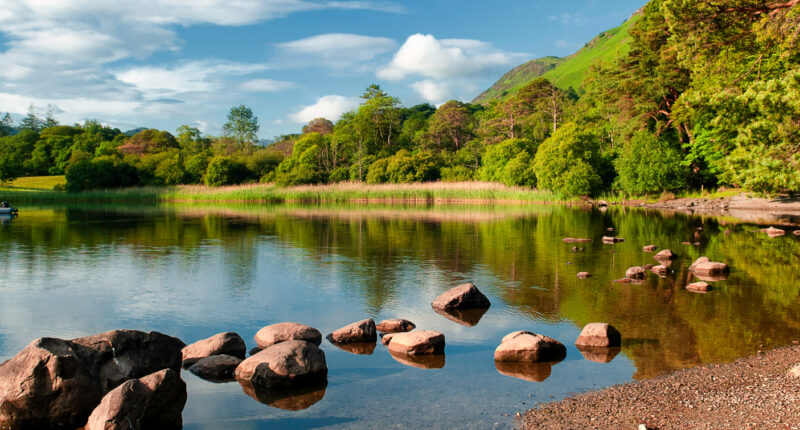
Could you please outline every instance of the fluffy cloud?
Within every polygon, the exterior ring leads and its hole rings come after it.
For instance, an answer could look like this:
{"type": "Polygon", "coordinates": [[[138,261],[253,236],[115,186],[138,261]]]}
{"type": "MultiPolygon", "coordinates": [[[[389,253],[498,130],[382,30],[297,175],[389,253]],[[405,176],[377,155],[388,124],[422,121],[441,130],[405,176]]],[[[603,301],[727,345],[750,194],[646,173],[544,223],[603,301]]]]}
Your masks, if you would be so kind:
{"type": "Polygon", "coordinates": [[[496,69],[506,67],[518,61],[524,54],[508,53],[498,50],[488,43],[476,40],[462,39],[437,39],[431,35],[415,34],[410,36],[395,54],[391,62],[386,66],[378,70],[377,74],[379,78],[390,80],[402,80],[412,76],[439,79],[466,78],[483,76],[496,69]]]}
{"type": "Polygon", "coordinates": [[[316,102],[289,116],[290,120],[297,123],[306,123],[316,118],[326,118],[332,121],[336,121],[344,113],[358,106],[361,100],[356,97],[346,97],[338,95],[327,95],[318,99],[316,102]]]}
{"type": "Polygon", "coordinates": [[[394,50],[398,44],[391,38],[375,37],[353,34],[339,33],[331,33],[318,35],[294,41],[282,43],[277,46],[287,55],[293,57],[293,61],[304,65],[315,64],[320,64],[336,68],[343,68],[352,67],[356,64],[371,61],[377,56],[394,50]]]}

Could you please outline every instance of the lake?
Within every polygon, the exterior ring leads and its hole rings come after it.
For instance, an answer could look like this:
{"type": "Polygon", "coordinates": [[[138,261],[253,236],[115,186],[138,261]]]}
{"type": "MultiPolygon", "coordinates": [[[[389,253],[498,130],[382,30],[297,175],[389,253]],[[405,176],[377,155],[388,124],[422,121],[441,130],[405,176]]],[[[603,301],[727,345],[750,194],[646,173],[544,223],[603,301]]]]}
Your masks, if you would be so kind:
{"type": "Polygon", "coordinates": [[[185,429],[356,428],[506,428],[514,426],[514,414],[573,393],[649,377],[700,364],[726,362],[798,340],[800,331],[800,238],[791,234],[774,239],[758,231],[761,226],[723,217],[702,217],[619,208],[606,211],[562,206],[273,206],[22,206],[19,218],[0,220],[0,359],[7,360],[39,336],[72,338],[119,328],[160,331],[180,338],[187,344],[223,331],[236,331],[253,347],[253,335],[264,325],[287,321],[309,324],[325,334],[362,318],[407,318],[421,329],[439,330],[446,335],[445,359],[411,364],[394,358],[379,342],[371,355],[353,354],[322,340],[329,369],[327,387],[296,401],[262,403],[248,396],[237,382],[215,384],[183,371],[189,396],[183,415],[185,429]],[[554,337],[567,345],[567,358],[558,364],[497,369],[492,355],[504,334],[522,329],[554,337]],[[445,290],[467,281],[475,283],[493,303],[489,311],[460,322],[434,312],[429,303],[445,290]],[[584,324],[605,321],[617,327],[624,337],[621,352],[597,361],[587,360],[573,344],[584,324]],[[616,284],[629,266],[658,263],[641,248],[651,243],[679,254],[666,279],[651,274],[643,284],[616,284]],[[694,294],[683,288],[692,279],[687,267],[702,254],[731,266],[729,278],[715,282],[709,294],[694,294]],[[621,236],[627,240],[611,246],[600,241],[603,235],[621,236]],[[565,237],[592,238],[592,243],[563,243],[565,237]],[[581,270],[594,274],[589,280],[575,277],[581,270]],[[308,408],[297,410],[280,409],[298,403],[308,408]]]}

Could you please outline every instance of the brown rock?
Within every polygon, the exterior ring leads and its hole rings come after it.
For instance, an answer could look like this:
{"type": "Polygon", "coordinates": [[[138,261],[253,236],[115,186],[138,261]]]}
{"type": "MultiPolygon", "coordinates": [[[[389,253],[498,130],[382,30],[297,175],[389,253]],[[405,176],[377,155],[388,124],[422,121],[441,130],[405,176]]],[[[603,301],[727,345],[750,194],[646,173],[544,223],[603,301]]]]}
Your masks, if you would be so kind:
{"type": "Polygon", "coordinates": [[[390,352],[410,355],[428,355],[443,354],[445,346],[445,336],[441,333],[437,331],[427,330],[422,330],[403,333],[398,333],[392,334],[388,344],[388,348],[390,352]]]}
{"type": "Polygon", "coordinates": [[[388,333],[407,332],[412,330],[416,327],[415,324],[410,321],[403,319],[389,319],[381,321],[376,327],[377,331],[384,333],[388,333]]]}
{"type": "Polygon", "coordinates": [[[606,323],[590,323],[585,326],[577,339],[575,345],[602,347],[617,347],[621,345],[621,336],[619,331],[612,326],[606,323]]]}
{"type": "Polygon", "coordinates": [[[390,354],[393,359],[398,362],[408,366],[424,369],[439,369],[445,366],[445,354],[425,355],[410,355],[392,351],[390,349],[390,354]]]}
{"type": "Polygon", "coordinates": [[[202,358],[217,355],[228,355],[244,359],[246,355],[246,346],[245,342],[237,333],[231,332],[224,332],[196,342],[184,347],[182,351],[183,363],[184,368],[190,366],[202,358]]]}
{"type": "Polygon", "coordinates": [[[603,243],[612,244],[622,242],[626,241],[625,240],[624,238],[617,237],[603,236],[602,239],[603,243]]]}
{"type": "Polygon", "coordinates": [[[640,266],[634,266],[627,269],[625,276],[626,278],[634,280],[642,280],[646,278],[647,274],[645,268],[640,266]]]}
{"type": "Polygon", "coordinates": [[[562,241],[566,243],[580,243],[589,242],[593,241],[591,239],[581,238],[563,238],[562,241]]]}
{"type": "Polygon", "coordinates": [[[553,365],[558,362],[523,362],[501,361],[495,361],[495,366],[498,372],[503,375],[523,380],[534,382],[542,382],[548,378],[551,374],[553,365]]]}
{"type": "Polygon", "coordinates": [[[686,289],[692,292],[702,293],[706,293],[711,290],[711,286],[708,283],[700,281],[700,282],[691,283],[686,286],[686,289]]]}
{"type": "Polygon", "coordinates": [[[239,382],[248,381],[256,386],[272,388],[293,387],[306,386],[325,381],[327,376],[327,367],[324,352],[312,343],[301,340],[288,340],[273,345],[242,361],[234,372],[236,378],[239,382]]]}
{"type": "Polygon", "coordinates": [[[549,337],[525,331],[516,331],[507,335],[501,340],[501,344],[496,348],[494,356],[496,361],[549,362],[563,360],[566,356],[566,348],[558,341],[549,337]]]}
{"type": "Polygon", "coordinates": [[[643,264],[645,265],[641,266],[642,267],[646,270],[650,270],[655,266],[652,264],[643,264]]]}
{"type": "Polygon", "coordinates": [[[659,248],[655,245],[647,245],[642,248],[643,252],[654,252],[654,251],[659,248]]]}
{"type": "Polygon", "coordinates": [[[94,409],[85,427],[86,430],[143,429],[182,429],[182,411],[187,399],[186,385],[180,378],[177,372],[170,369],[165,369],[139,379],[130,379],[105,395],[99,405],[94,409]]]}
{"type": "Polygon", "coordinates": [[[654,255],[654,259],[661,261],[669,261],[674,259],[678,256],[670,250],[669,249],[665,249],[661,251],[654,255]]]}
{"type": "Polygon", "coordinates": [[[375,342],[377,338],[375,322],[371,319],[365,319],[350,324],[331,333],[327,336],[328,340],[334,343],[375,342]]]}
{"type": "Polygon", "coordinates": [[[179,372],[183,343],[179,339],[154,332],[147,333],[130,330],[116,330],[68,341],[54,338],[42,338],[34,341],[14,357],[0,365],[0,428],[45,428],[59,426],[75,428],[83,425],[94,408],[101,400],[103,395],[128,379],[137,378],[167,367],[179,372]]]}
{"type": "Polygon", "coordinates": [[[717,262],[712,262],[706,257],[700,257],[690,266],[689,270],[699,275],[708,276],[712,276],[725,274],[729,272],[729,268],[726,264],[717,262]]]}
{"type": "Polygon", "coordinates": [[[584,279],[588,278],[592,276],[590,273],[586,272],[578,272],[576,276],[580,279],[584,279]]]}
{"type": "Polygon", "coordinates": [[[775,237],[784,236],[786,232],[784,230],[772,227],[767,228],[759,230],[764,233],[765,233],[769,236],[774,238],[775,237]]]}
{"type": "Polygon", "coordinates": [[[621,350],[621,347],[601,347],[577,345],[579,351],[585,359],[591,361],[599,363],[608,363],[616,357],[621,350]]]}
{"type": "Polygon", "coordinates": [[[384,334],[383,336],[382,334],[381,341],[382,345],[388,345],[392,338],[393,334],[384,334]]]}
{"type": "Polygon", "coordinates": [[[254,385],[248,381],[239,381],[244,393],[261,403],[265,404],[272,407],[284,410],[296,411],[306,409],[317,403],[324,398],[327,386],[327,382],[318,383],[310,386],[295,388],[271,389],[271,388],[254,385]]]}
{"type": "Polygon", "coordinates": [[[215,382],[225,382],[234,380],[234,371],[243,360],[240,358],[229,355],[213,355],[203,358],[195,362],[188,370],[199,377],[208,380],[215,382]]]}
{"type": "Polygon", "coordinates": [[[651,271],[655,274],[661,277],[664,277],[668,275],[669,271],[668,267],[664,265],[658,265],[652,267],[651,271]]]}
{"type": "Polygon", "coordinates": [[[490,308],[490,302],[486,296],[478,290],[476,286],[471,283],[466,283],[453,288],[438,296],[431,304],[434,309],[446,309],[450,310],[455,309],[461,310],[466,309],[490,308]]]}
{"type": "Polygon", "coordinates": [[[314,344],[318,346],[321,344],[322,334],[316,329],[307,325],[291,322],[283,322],[264,327],[257,332],[254,338],[259,348],[263,349],[278,343],[293,340],[303,340],[314,344]]]}
{"type": "Polygon", "coordinates": [[[794,230],[793,233],[795,235],[800,236],[800,230],[794,230]]]}

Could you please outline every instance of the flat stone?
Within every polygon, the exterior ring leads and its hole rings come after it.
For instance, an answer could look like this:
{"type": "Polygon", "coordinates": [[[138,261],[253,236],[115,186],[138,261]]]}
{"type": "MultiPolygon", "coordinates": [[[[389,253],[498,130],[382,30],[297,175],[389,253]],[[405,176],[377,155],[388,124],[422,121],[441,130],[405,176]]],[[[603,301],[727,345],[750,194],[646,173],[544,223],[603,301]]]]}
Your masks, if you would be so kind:
{"type": "Polygon", "coordinates": [[[244,340],[236,332],[223,332],[191,344],[182,349],[182,358],[184,367],[188,367],[203,358],[216,355],[227,355],[244,359],[246,355],[246,345],[244,340]]]}
{"type": "Polygon", "coordinates": [[[365,319],[347,325],[330,333],[327,337],[331,342],[336,343],[375,342],[377,338],[376,330],[376,326],[373,319],[365,319]]]}
{"type": "Polygon", "coordinates": [[[590,323],[585,326],[574,344],[579,345],[601,347],[617,347],[621,345],[621,334],[616,328],[606,323],[590,323]]]}
{"type": "Polygon", "coordinates": [[[409,355],[428,355],[443,354],[445,346],[445,336],[441,332],[430,330],[421,330],[404,333],[393,333],[388,341],[388,348],[390,352],[399,353],[409,355]]]}
{"type": "Polygon", "coordinates": [[[501,340],[501,344],[496,348],[494,356],[496,361],[547,362],[562,361],[566,356],[566,349],[564,345],[558,341],[550,337],[526,331],[516,331],[507,335],[501,340]]]}
{"type": "Polygon", "coordinates": [[[602,242],[609,244],[620,243],[618,242],[623,242],[626,240],[623,238],[619,237],[603,236],[602,238],[602,242]]]}
{"type": "Polygon", "coordinates": [[[322,334],[315,328],[295,322],[282,322],[264,327],[257,332],[254,338],[259,348],[263,349],[278,343],[293,340],[303,340],[314,344],[318,346],[321,344],[322,334]]]}
{"type": "Polygon", "coordinates": [[[431,304],[434,309],[468,309],[489,308],[491,304],[487,297],[472,283],[466,283],[450,289],[438,296],[431,304]]]}
{"type": "Polygon", "coordinates": [[[384,333],[388,333],[407,332],[412,330],[416,327],[414,323],[410,321],[403,319],[388,319],[382,321],[376,325],[377,331],[384,333]]]}

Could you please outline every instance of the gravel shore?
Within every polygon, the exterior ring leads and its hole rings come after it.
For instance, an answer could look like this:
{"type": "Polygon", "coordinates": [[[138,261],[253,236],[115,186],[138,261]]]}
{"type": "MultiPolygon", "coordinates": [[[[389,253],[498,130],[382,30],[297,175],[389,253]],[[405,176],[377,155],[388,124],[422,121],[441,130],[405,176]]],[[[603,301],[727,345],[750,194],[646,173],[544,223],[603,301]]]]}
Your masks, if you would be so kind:
{"type": "Polygon", "coordinates": [[[800,378],[794,379],[787,374],[788,370],[800,362],[800,346],[792,346],[741,359],[729,364],[711,365],[677,371],[672,374],[573,396],[561,401],[542,405],[527,412],[518,418],[524,429],[638,429],[642,423],[649,429],[800,429],[800,378]]]}

